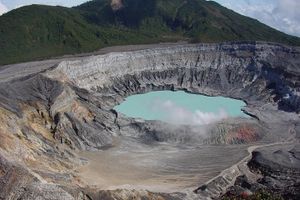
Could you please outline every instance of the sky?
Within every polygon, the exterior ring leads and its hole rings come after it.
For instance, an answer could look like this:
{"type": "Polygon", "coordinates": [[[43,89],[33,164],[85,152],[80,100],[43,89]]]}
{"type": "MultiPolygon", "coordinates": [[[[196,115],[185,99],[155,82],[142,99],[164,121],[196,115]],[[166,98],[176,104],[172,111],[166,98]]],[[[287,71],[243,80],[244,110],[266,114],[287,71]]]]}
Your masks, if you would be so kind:
{"type": "MultiPolygon", "coordinates": [[[[255,18],[264,23],[268,25],[286,33],[300,37],[300,13],[300,0],[214,0],[217,2],[226,7],[235,11],[239,13],[250,17],[255,18]]],[[[88,0],[0,0],[0,15],[8,11],[25,5],[36,4],[59,5],[68,7],[78,5],[88,0]]]]}

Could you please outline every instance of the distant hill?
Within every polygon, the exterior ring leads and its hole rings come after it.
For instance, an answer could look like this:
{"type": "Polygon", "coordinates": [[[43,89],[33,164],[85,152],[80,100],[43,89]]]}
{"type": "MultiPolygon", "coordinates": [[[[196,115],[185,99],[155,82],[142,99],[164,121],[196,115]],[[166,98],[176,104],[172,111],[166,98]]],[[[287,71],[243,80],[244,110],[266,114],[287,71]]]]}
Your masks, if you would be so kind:
{"type": "Polygon", "coordinates": [[[106,46],[132,44],[164,42],[172,42],[180,40],[187,40],[191,42],[213,42],[255,40],[269,41],[292,45],[300,46],[300,38],[285,34],[263,24],[256,20],[238,14],[212,1],[196,0],[93,0],[73,8],[56,7],[39,5],[26,6],[12,11],[0,17],[0,65],[19,62],[46,58],[68,54],[80,53],[92,51],[106,46]]]}

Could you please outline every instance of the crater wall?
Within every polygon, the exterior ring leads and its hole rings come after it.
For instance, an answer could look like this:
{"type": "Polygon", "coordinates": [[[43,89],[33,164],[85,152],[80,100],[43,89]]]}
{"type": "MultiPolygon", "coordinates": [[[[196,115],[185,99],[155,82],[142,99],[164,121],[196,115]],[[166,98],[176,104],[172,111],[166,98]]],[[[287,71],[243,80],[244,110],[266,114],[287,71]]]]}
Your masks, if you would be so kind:
{"type": "Polygon", "coordinates": [[[277,103],[280,109],[299,112],[300,103],[299,105],[300,84],[298,79],[300,71],[299,68],[299,53],[298,49],[280,45],[256,42],[256,43],[212,44],[183,45],[175,47],[143,50],[132,52],[116,53],[112,53],[105,55],[95,56],[73,61],[64,61],[59,64],[57,68],[46,74],[50,77],[64,81],[68,81],[80,88],[99,93],[104,96],[120,95],[124,97],[134,93],[156,89],[185,89],[191,92],[200,93],[204,93],[210,95],[220,95],[229,96],[242,99],[246,101],[257,100],[268,102],[277,103]]]}

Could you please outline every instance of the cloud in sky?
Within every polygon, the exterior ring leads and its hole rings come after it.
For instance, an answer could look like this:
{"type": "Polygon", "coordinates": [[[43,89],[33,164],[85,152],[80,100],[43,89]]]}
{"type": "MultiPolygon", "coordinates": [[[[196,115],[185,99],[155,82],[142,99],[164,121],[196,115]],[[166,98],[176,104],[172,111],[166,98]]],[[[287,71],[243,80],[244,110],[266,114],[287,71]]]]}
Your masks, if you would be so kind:
{"type": "Polygon", "coordinates": [[[278,28],[281,28],[287,32],[295,35],[300,36],[300,17],[299,13],[300,9],[300,1],[298,0],[277,0],[278,4],[272,12],[273,16],[275,16],[275,20],[274,22],[278,21],[278,28]]]}
{"type": "Polygon", "coordinates": [[[0,0],[0,15],[1,15],[7,12],[8,10],[8,8],[3,4],[2,3],[0,0]]]}
{"type": "Polygon", "coordinates": [[[237,12],[250,17],[255,18],[266,24],[279,30],[293,35],[300,36],[300,15],[298,14],[300,9],[300,1],[298,0],[239,0],[237,4],[237,0],[215,0],[226,7],[231,9],[237,12]]]}
{"type": "Polygon", "coordinates": [[[183,107],[178,105],[172,101],[170,100],[164,100],[156,99],[152,104],[152,108],[154,112],[164,113],[163,120],[173,124],[180,124],[201,125],[205,125],[213,123],[219,121],[228,117],[228,115],[225,110],[220,109],[218,113],[208,112],[203,112],[200,110],[196,110],[195,112],[191,112],[191,111],[183,107]]]}
{"type": "Polygon", "coordinates": [[[57,6],[55,5],[65,6],[69,7],[78,5],[84,2],[86,2],[89,0],[1,0],[4,5],[11,10],[19,7],[23,5],[37,4],[41,4],[50,5],[57,6]]]}

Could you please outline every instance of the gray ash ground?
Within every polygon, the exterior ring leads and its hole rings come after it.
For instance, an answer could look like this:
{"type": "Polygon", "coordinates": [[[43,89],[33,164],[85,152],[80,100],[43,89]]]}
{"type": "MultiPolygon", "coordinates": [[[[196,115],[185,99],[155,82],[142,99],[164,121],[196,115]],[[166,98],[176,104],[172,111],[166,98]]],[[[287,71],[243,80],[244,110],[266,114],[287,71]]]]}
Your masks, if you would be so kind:
{"type": "Polygon", "coordinates": [[[0,199],[202,199],[219,198],[229,192],[237,196],[245,193],[250,194],[262,189],[267,190],[288,199],[297,199],[299,195],[299,184],[300,92],[300,48],[261,42],[240,43],[168,45],[144,47],[129,47],[136,51],[131,51],[60,58],[56,60],[34,62],[0,67],[0,199]],[[184,90],[188,92],[213,96],[217,95],[244,100],[248,104],[244,111],[253,118],[233,118],[203,127],[187,126],[175,126],[157,121],[146,121],[128,118],[113,110],[114,106],[122,102],[126,96],[156,90],[184,90]]]}

